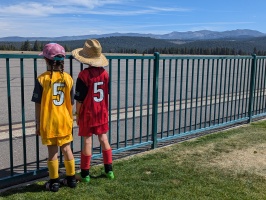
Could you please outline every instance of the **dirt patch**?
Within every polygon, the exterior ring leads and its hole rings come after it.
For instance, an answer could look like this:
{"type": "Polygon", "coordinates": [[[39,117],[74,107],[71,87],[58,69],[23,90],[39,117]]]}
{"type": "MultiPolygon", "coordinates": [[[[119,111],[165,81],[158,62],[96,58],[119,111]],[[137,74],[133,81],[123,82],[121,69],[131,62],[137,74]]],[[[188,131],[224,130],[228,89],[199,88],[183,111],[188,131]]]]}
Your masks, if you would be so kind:
{"type": "Polygon", "coordinates": [[[222,153],[219,157],[215,157],[217,158],[211,160],[209,164],[217,167],[236,172],[236,173],[248,171],[249,173],[253,173],[264,176],[266,177],[266,143],[262,143],[257,146],[248,148],[246,149],[231,151],[230,153],[222,153]]]}

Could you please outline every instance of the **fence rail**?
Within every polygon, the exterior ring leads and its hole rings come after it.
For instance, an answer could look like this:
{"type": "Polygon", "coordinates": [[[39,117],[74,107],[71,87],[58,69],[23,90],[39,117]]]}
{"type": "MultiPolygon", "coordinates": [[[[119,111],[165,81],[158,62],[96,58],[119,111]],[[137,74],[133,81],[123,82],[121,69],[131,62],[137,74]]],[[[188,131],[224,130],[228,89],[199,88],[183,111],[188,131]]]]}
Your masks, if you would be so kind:
{"type": "MultiPolygon", "coordinates": [[[[250,122],[255,118],[265,116],[265,102],[266,78],[265,57],[253,55],[249,56],[164,56],[157,53],[153,55],[107,55],[110,65],[106,68],[110,76],[109,115],[110,130],[108,135],[114,154],[148,145],[154,148],[158,147],[158,143],[173,139],[235,124],[241,122],[250,122]]],[[[20,178],[20,180],[33,178],[43,173],[47,173],[46,160],[46,148],[40,143],[39,138],[35,135],[34,114],[34,104],[30,101],[36,76],[46,70],[45,63],[38,55],[28,54],[0,54],[0,100],[1,104],[0,113],[0,139],[1,149],[0,156],[1,160],[0,173],[0,188],[4,188],[20,178]]],[[[76,80],[78,74],[85,66],[74,60],[72,56],[68,55],[65,62],[65,70],[76,80]]],[[[82,144],[81,140],[77,135],[78,126],[73,126],[73,133],[74,139],[72,146],[76,163],[80,163],[79,156],[82,144]]],[[[100,145],[97,140],[93,138],[93,159],[97,159],[102,157],[100,145]]],[[[60,155],[60,165],[64,164],[60,155]]]]}

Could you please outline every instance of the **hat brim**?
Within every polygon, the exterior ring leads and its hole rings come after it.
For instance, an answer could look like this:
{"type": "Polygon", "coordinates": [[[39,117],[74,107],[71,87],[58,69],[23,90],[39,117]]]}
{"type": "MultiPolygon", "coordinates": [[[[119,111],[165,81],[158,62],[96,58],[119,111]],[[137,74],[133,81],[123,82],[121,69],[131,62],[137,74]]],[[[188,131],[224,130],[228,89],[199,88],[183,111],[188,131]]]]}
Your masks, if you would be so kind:
{"type": "Polygon", "coordinates": [[[102,54],[101,53],[100,57],[92,58],[86,58],[83,53],[83,48],[79,48],[77,49],[76,49],[72,51],[72,55],[75,59],[84,64],[86,64],[96,67],[104,67],[108,66],[109,63],[105,56],[102,54]]]}

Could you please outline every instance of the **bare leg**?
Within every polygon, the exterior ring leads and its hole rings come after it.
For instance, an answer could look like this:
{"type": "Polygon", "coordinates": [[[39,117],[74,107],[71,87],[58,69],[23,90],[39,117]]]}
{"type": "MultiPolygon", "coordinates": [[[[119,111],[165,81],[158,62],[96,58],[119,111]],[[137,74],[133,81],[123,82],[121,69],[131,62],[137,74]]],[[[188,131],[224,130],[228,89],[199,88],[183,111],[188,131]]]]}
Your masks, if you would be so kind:
{"type": "Polygon", "coordinates": [[[83,154],[87,156],[90,155],[92,155],[92,149],[91,151],[92,147],[92,136],[88,136],[90,137],[83,137],[84,141],[84,145],[82,151],[83,154]]]}
{"type": "Polygon", "coordinates": [[[102,135],[98,135],[98,139],[101,145],[102,149],[103,150],[107,150],[111,148],[108,140],[107,134],[100,134],[102,135]]]}
{"type": "Polygon", "coordinates": [[[48,160],[51,161],[59,159],[57,158],[58,156],[58,146],[54,145],[49,145],[47,146],[48,150],[48,160]]]}
{"type": "Polygon", "coordinates": [[[113,171],[112,166],[112,150],[108,140],[107,134],[102,134],[97,136],[99,137],[98,138],[102,148],[103,160],[106,176],[110,179],[114,179],[114,175],[112,171],[113,171]]]}
{"type": "Polygon", "coordinates": [[[70,143],[66,143],[68,144],[65,144],[60,147],[62,152],[64,156],[64,160],[69,161],[74,159],[74,158],[70,145],[70,143]]]}
{"type": "Polygon", "coordinates": [[[47,188],[49,188],[51,190],[58,191],[59,187],[56,183],[55,188],[53,188],[53,184],[58,182],[58,176],[59,178],[58,170],[59,166],[58,165],[58,146],[54,145],[49,145],[47,146],[48,150],[48,157],[47,164],[49,172],[50,182],[47,182],[46,187],[47,188]]]}
{"type": "Polygon", "coordinates": [[[91,147],[92,149],[92,136],[88,136],[90,137],[83,137],[83,146],[81,154],[81,161],[80,165],[81,171],[80,173],[76,175],[76,179],[83,182],[90,182],[89,172],[90,166],[90,164],[92,152],[91,147]]]}

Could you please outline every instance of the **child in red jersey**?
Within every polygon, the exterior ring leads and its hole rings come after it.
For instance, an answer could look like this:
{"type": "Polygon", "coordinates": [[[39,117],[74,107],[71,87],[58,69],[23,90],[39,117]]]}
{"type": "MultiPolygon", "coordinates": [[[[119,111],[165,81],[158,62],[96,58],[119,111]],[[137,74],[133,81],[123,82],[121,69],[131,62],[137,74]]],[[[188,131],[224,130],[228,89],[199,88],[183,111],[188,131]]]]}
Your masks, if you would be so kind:
{"type": "Polygon", "coordinates": [[[72,188],[76,187],[75,170],[75,160],[69,143],[73,140],[72,131],[73,124],[72,111],[72,105],[74,104],[73,93],[73,80],[71,76],[64,71],[64,65],[65,49],[60,45],[56,43],[50,43],[45,45],[43,52],[39,55],[44,57],[47,67],[47,71],[39,75],[35,83],[32,99],[35,103],[36,113],[36,134],[41,136],[42,142],[43,145],[47,145],[48,151],[48,157],[47,164],[49,172],[49,181],[45,183],[46,189],[54,192],[58,192],[61,183],[72,188]],[[58,171],[59,167],[58,160],[58,146],[59,146],[64,156],[64,163],[66,170],[66,178],[60,181],[58,171]]]}
{"type": "Polygon", "coordinates": [[[102,53],[102,48],[98,40],[92,39],[88,39],[85,43],[83,48],[79,48],[72,51],[73,57],[80,62],[89,66],[79,73],[76,84],[76,90],[74,98],[76,101],[76,105],[77,123],[79,127],[79,136],[84,137],[84,145],[81,154],[81,165],[80,163],[81,172],[76,174],[76,178],[80,181],[85,182],[89,182],[90,180],[89,172],[92,153],[92,134],[98,135],[98,139],[102,148],[103,161],[105,170],[105,175],[110,179],[114,179],[114,174],[112,168],[112,150],[108,140],[107,133],[109,129],[108,120],[108,105],[109,83],[109,76],[107,72],[103,67],[108,66],[108,61],[102,53]]]}

